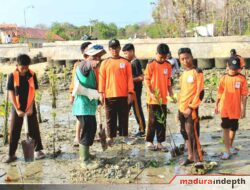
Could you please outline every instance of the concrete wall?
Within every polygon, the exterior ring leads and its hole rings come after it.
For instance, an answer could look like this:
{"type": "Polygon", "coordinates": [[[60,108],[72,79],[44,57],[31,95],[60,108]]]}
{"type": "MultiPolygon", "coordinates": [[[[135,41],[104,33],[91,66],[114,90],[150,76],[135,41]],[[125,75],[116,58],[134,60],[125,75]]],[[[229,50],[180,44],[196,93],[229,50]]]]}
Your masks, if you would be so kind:
{"type": "Polygon", "coordinates": [[[0,44],[0,57],[8,58],[12,58],[17,56],[17,55],[21,53],[25,53],[27,54],[29,53],[29,49],[27,44],[0,44]]]}
{"type": "MultiPolygon", "coordinates": [[[[239,54],[245,57],[250,57],[250,36],[231,36],[227,37],[208,37],[186,38],[176,38],[154,39],[142,39],[124,40],[120,40],[122,46],[126,43],[132,43],[135,45],[137,57],[140,59],[152,59],[155,55],[156,46],[160,43],[167,43],[171,50],[174,57],[177,57],[177,52],[179,48],[184,47],[190,47],[192,51],[195,58],[202,58],[206,59],[213,58],[223,58],[229,56],[230,49],[235,48],[239,54]]],[[[53,59],[81,59],[80,46],[84,41],[73,41],[59,42],[60,41],[52,43],[44,43],[43,48],[35,49],[31,49],[28,54],[34,55],[37,53],[42,52],[44,57],[49,57],[53,59]]],[[[20,45],[19,44],[20,48],[14,45],[0,45],[0,57],[9,57],[14,56],[21,51],[24,51],[21,53],[27,53],[28,49],[25,45],[20,45]]],[[[104,46],[107,51],[108,40],[98,40],[96,41],[92,41],[92,43],[98,43],[104,46]]]]}

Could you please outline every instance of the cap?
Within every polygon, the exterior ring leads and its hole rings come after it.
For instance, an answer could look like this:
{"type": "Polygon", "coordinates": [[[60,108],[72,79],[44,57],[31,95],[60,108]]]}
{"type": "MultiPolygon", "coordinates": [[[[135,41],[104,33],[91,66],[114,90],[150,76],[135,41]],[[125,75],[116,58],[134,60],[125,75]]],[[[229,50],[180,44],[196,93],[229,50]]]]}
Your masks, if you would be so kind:
{"type": "Polygon", "coordinates": [[[104,49],[105,48],[101,45],[96,44],[92,44],[90,45],[85,49],[84,54],[91,56],[95,55],[101,52],[103,52],[104,55],[106,52],[104,49]]]}
{"type": "Polygon", "coordinates": [[[109,41],[109,47],[111,48],[115,48],[120,47],[120,43],[119,40],[115,39],[113,39],[109,41]]]}
{"type": "Polygon", "coordinates": [[[241,69],[240,68],[240,59],[237,57],[230,57],[228,61],[228,67],[233,70],[241,69]]]}

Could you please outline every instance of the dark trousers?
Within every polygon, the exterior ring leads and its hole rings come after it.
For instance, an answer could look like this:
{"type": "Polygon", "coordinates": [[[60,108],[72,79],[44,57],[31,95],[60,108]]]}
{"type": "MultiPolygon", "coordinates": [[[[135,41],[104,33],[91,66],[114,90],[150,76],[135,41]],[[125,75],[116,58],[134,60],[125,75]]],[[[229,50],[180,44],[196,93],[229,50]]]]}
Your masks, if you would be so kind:
{"type": "MultiPolygon", "coordinates": [[[[14,156],[18,146],[18,142],[20,138],[23,121],[23,117],[19,117],[17,114],[15,109],[13,107],[12,109],[10,118],[10,129],[9,148],[9,156],[14,156]]],[[[29,135],[33,140],[34,138],[35,151],[39,151],[43,149],[40,133],[35,106],[34,106],[33,110],[34,110],[32,115],[30,116],[28,116],[28,129],[29,135]]]]}
{"type": "Polygon", "coordinates": [[[192,117],[193,114],[186,118],[183,113],[179,111],[179,118],[181,125],[181,132],[183,136],[183,137],[187,142],[188,153],[189,157],[192,157],[195,162],[202,161],[202,154],[200,144],[199,136],[200,128],[198,114],[198,110],[195,110],[196,119],[192,117]]]}
{"type": "MultiPolygon", "coordinates": [[[[139,110],[139,112],[142,122],[142,128],[143,126],[142,130],[139,126],[139,131],[141,132],[145,132],[146,127],[144,114],[143,113],[142,105],[141,104],[141,100],[142,88],[138,88],[134,90],[136,91],[135,92],[138,106],[139,110]]],[[[139,120],[138,115],[137,117],[135,105],[134,103],[132,104],[135,117],[138,124],[140,123],[139,120]]],[[[131,107],[130,105],[129,109],[129,111],[131,107]]]]}
{"type": "Polygon", "coordinates": [[[80,144],[87,146],[89,146],[93,145],[94,140],[97,128],[97,126],[96,117],[93,115],[85,115],[83,116],[77,116],[77,118],[80,123],[81,134],[80,135],[80,144]]]}
{"type": "Polygon", "coordinates": [[[106,118],[107,124],[107,134],[109,138],[112,138],[117,136],[117,128],[120,136],[128,136],[128,106],[129,108],[127,100],[128,101],[127,97],[116,97],[114,98],[106,98],[105,101],[106,118]],[[117,125],[117,117],[118,119],[118,128],[117,125]]]}
{"type": "Polygon", "coordinates": [[[165,141],[166,123],[167,112],[167,108],[166,105],[148,105],[148,109],[149,117],[146,135],[146,141],[149,142],[153,142],[155,134],[156,132],[157,142],[159,142],[160,143],[165,141]],[[165,119],[161,124],[158,120],[161,116],[163,114],[165,119]]]}

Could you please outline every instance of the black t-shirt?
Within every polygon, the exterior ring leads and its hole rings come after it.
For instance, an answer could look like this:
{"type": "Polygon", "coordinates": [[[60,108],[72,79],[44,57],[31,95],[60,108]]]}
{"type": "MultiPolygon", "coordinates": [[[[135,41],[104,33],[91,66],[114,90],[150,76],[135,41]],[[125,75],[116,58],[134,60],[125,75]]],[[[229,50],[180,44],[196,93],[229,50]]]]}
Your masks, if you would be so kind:
{"type": "MultiPolygon", "coordinates": [[[[19,74],[19,79],[20,85],[18,89],[19,98],[20,104],[20,109],[23,111],[27,110],[26,109],[28,99],[29,89],[29,85],[28,81],[31,76],[32,78],[32,75],[28,72],[24,75],[26,76],[20,76],[19,74]]],[[[14,78],[13,73],[11,73],[8,78],[7,90],[14,91],[15,91],[14,85],[14,78]]],[[[34,76],[34,81],[35,89],[38,89],[38,83],[37,78],[35,73],[34,76]]],[[[13,92],[15,93],[17,92],[13,92]]]]}
{"type": "MultiPolygon", "coordinates": [[[[135,59],[131,61],[132,67],[132,72],[133,78],[135,78],[143,74],[142,69],[141,63],[140,60],[136,59],[135,59]]],[[[135,89],[140,88],[142,88],[142,81],[138,82],[134,82],[134,87],[135,89]]]]}

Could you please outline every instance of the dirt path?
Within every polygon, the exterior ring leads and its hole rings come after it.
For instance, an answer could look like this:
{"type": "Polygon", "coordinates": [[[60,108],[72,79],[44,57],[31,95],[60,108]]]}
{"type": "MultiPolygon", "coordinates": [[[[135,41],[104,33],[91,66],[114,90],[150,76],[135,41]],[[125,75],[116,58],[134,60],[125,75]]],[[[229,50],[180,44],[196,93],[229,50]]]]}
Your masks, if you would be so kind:
{"type": "MultiPolygon", "coordinates": [[[[75,119],[71,114],[71,107],[68,101],[68,91],[59,91],[56,122],[56,149],[61,151],[57,158],[52,159],[53,147],[53,126],[51,114],[51,98],[47,88],[43,88],[42,102],[41,105],[42,119],[47,121],[40,125],[41,134],[45,151],[47,155],[46,159],[29,163],[24,162],[20,144],[17,151],[18,160],[10,165],[1,163],[6,157],[8,150],[8,146],[2,146],[2,138],[0,138],[0,183],[5,183],[6,176],[10,176],[12,180],[11,183],[94,183],[138,183],[164,183],[168,182],[177,174],[190,174],[190,168],[180,167],[179,164],[183,159],[183,155],[172,160],[170,153],[166,153],[157,151],[150,151],[145,148],[145,143],[144,139],[137,139],[135,145],[127,145],[122,143],[122,138],[117,137],[115,146],[102,153],[100,142],[95,142],[90,151],[96,154],[97,160],[100,165],[100,169],[89,171],[85,171],[80,168],[78,157],[78,149],[72,147],[75,131],[74,127],[75,119]],[[137,178],[134,177],[141,173],[137,178]]],[[[216,116],[211,120],[205,120],[201,121],[201,143],[203,148],[207,153],[205,160],[218,162],[218,167],[211,171],[212,174],[250,174],[250,162],[249,158],[250,150],[250,142],[249,117],[240,122],[240,129],[236,137],[235,145],[241,149],[238,155],[232,157],[232,159],[227,161],[220,161],[217,155],[225,149],[222,143],[222,132],[220,126],[220,118],[216,116]]],[[[175,114],[177,110],[176,104],[169,104],[169,108],[171,112],[168,116],[167,122],[174,136],[175,141],[177,145],[184,143],[179,132],[179,126],[175,119],[175,114]]],[[[200,108],[200,115],[213,115],[214,104],[205,104],[204,102],[200,108]]],[[[138,127],[132,114],[129,119],[129,124],[130,136],[136,132],[138,127]]],[[[165,144],[170,148],[170,143],[169,134],[167,133],[167,140],[165,144]]],[[[249,116],[250,108],[250,103],[248,99],[247,114],[249,116]]],[[[144,112],[147,119],[147,113],[146,106],[143,106],[144,112]]],[[[145,102],[145,91],[143,94],[143,102],[145,102]]],[[[2,119],[0,119],[0,126],[2,126],[2,119]]]]}

